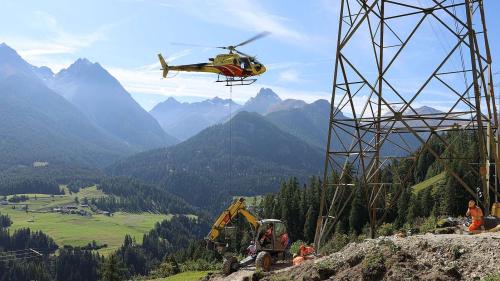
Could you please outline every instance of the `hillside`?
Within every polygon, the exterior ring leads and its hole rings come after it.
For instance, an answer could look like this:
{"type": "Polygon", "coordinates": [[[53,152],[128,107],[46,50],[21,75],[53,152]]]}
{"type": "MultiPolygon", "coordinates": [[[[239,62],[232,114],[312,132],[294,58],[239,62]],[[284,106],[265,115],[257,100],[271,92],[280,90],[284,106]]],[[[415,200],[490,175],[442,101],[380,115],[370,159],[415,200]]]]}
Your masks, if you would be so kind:
{"type": "Polygon", "coordinates": [[[153,108],[150,113],[160,124],[165,131],[170,134],[181,140],[185,140],[195,135],[204,129],[212,125],[219,123],[230,115],[230,109],[234,112],[242,107],[229,99],[222,99],[217,97],[200,102],[188,103],[181,103],[171,97],[160,103],[153,108]]]}
{"type": "MultiPolygon", "coordinates": [[[[311,144],[323,149],[325,148],[328,136],[328,120],[330,112],[330,105],[328,101],[324,100],[318,100],[310,104],[307,104],[301,107],[272,112],[266,115],[266,118],[281,129],[289,133],[306,141],[311,144]]],[[[340,113],[338,118],[344,118],[344,116],[340,113]]]]}
{"type": "Polygon", "coordinates": [[[281,181],[293,176],[303,179],[320,172],[324,155],[320,150],[289,134],[282,131],[263,117],[255,113],[241,112],[233,118],[231,122],[210,127],[188,140],[171,148],[154,150],[138,154],[120,161],[106,169],[112,175],[126,175],[136,177],[148,182],[160,184],[176,195],[197,206],[212,206],[214,211],[219,208],[223,201],[214,199],[227,198],[232,195],[251,195],[260,194],[277,190],[281,181]]]}
{"type": "Polygon", "coordinates": [[[306,101],[294,99],[286,99],[279,103],[272,106],[267,110],[267,114],[278,111],[294,109],[299,108],[301,108],[307,105],[306,101]]]}
{"type": "Polygon", "coordinates": [[[94,166],[103,166],[131,152],[125,144],[97,127],[74,106],[62,97],[45,86],[38,74],[40,69],[33,67],[25,61],[12,49],[3,43],[0,47],[0,121],[2,125],[0,129],[0,150],[2,157],[0,168],[4,169],[17,165],[31,165],[35,161],[46,161],[56,163],[65,163],[73,165],[94,166]]]}
{"type": "Polygon", "coordinates": [[[299,266],[281,270],[260,280],[284,280],[279,278],[290,278],[294,280],[341,280],[404,280],[409,277],[419,276],[419,280],[441,280],[445,281],[462,280],[478,280],[494,274],[499,274],[498,259],[500,255],[497,250],[500,246],[500,234],[483,234],[475,236],[455,234],[439,235],[427,234],[404,238],[384,237],[359,243],[351,243],[338,252],[320,259],[299,266]]]}
{"type": "Polygon", "coordinates": [[[146,112],[130,95],[113,76],[97,63],[92,63],[85,59],[78,59],[69,67],[60,71],[51,79],[47,79],[47,85],[77,107],[92,121],[99,127],[128,145],[134,150],[138,151],[161,147],[177,143],[176,139],[166,134],[155,119],[146,112]]]}
{"type": "Polygon", "coordinates": [[[483,234],[474,236],[455,234],[441,235],[425,234],[405,238],[387,237],[382,237],[349,244],[339,251],[327,256],[306,262],[298,266],[291,266],[291,264],[277,264],[270,273],[256,273],[254,267],[245,268],[228,276],[213,274],[206,279],[212,281],[232,281],[255,280],[265,281],[286,280],[383,280],[391,281],[408,280],[437,280],[446,281],[469,280],[483,280],[488,276],[498,276],[500,272],[497,261],[500,256],[496,250],[500,245],[500,234],[483,234]]]}
{"type": "Polygon", "coordinates": [[[17,165],[31,165],[36,161],[43,161],[59,163],[63,162],[88,166],[103,166],[130,152],[124,144],[96,127],[75,108],[61,97],[47,88],[39,81],[30,77],[18,75],[14,75],[0,80],[0,122],[2,122],[0,133],[3,137],[0,143],[0,150],[3,157],[0,165],[2,169],[17,165]]]}

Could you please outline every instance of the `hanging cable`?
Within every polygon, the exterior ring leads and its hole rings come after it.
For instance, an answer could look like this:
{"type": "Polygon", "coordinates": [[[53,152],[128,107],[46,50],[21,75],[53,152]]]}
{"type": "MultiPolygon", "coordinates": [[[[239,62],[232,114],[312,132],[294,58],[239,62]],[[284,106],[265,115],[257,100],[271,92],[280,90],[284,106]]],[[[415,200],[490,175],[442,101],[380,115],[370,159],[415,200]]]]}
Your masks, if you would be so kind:
{"type": "Polygon", "coordinates": [[[232,190],[232,86],[229,87],[230,91],[229,110],[229,194],[231,194],[232,190]]]}

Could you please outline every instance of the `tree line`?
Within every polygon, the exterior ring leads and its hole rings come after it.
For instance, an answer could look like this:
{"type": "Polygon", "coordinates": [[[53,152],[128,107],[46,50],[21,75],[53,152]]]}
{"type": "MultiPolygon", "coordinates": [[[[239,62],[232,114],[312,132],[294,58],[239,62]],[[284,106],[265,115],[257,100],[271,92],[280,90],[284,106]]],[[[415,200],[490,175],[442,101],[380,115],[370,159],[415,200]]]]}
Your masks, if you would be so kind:
{"type": "Polygon", "coordinates": [[[109,196],[99,198],[91,201],[91,204],[102,210],[113,212],[119,211],[138,212],[148,211],[169,214],[195,214],[197,211],[182,199],[166,191],[151,185],[144,184],[137,180],[132,178],[122,177],[107,177],[100,180],[97,187],[109,196]]]}
{"type": "MultiPolygon", "coordinates": [[[[438,161],[434,155],[424,148],[414,164],[410,159],[394,160],[382,168],[381,173],[382,181],[393,183],[382,200],[387,204],[394,198],[398,197],[393,207],[389,209],[382,223],[388,224],[395,229],[407,229],[417,227],[418,222],[428,217],[455,216],[464,215],[467,208],[467,201],[473,198],[450,173],[453,172],[461,176],[472,187],[480,186],[480,177],[468,174],[467,165],[479,161],[477,153],[477,136],[470,132],[453,132],[439,136],[452,144],[453,151],[446,151],[443,142],[436,137],[431,137],[429,145],[445,159],[459,151],[461,155],[460,159],[447,160],[448,168],[447,172],[442,163],[438,161]],[[417,183],[445,172],[443,180],[417,191],[413,187],[417,183]]],[[[281,185],[280,189],[277,193],[265,195],[258,208],[259,215],[264,218],[282,219],[287,225],[290,237],[294,241],[301,240],[311,244],[314,238],[320,195],[321,181],[313,176],[308,184],[301,186],[297,179],[293,178],[281,185]]],[[[368,235],[369,214],[367,206],[366,187],[361,186],[355,177],[349,177],[352,173],[348,165],[347,170],[347,177],[343,178],[344,183],[355,183],[354,195],[347,205],[335,228],[330,232],[356,237],[360,235],[368,235]]],[[[341,202],[349,200],[348,192],[338,193],[341,202]]],[[[330,181],[340,184],[338,173],[332,173],[330,181]]],[[[326,196],[326,202],[330,201],[333,195],[333,189],[328,189],[326,196]]],[[[382,218],[381,209],[377,215],[382,218]]]]}
{"type": "Polygon", "coordinates": [[[37,179],[28,178],[20,179],[12,179],[0,178],[0,195],[25,194],[34,193],[55,194],[63,194],[63,193],[56,182],[46,181],[41,180],[37,179]]]}

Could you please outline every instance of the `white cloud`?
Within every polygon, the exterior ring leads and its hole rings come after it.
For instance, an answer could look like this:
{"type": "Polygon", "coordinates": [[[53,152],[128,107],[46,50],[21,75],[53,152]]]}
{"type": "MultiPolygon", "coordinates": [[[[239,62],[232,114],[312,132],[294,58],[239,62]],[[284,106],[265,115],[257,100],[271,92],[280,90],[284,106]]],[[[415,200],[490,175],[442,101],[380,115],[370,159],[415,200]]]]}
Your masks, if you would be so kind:
{"type": "Polygon", "coordinates": [[[271,32],[275,35],[286,39],[303,41],[307,39],[307,36],[287,26],[283,21],[290,21],[283,17],[277,16],[268,12],[255,1],[243,0],[238,1],[228,0],[223,0],[222,4],[238,21],[231,23],[240,26],[247,26],[251,28],[255,31],[267,31],[271,32]]]}
{"type": "MultiPolygon", "coordinates": [[[[197,1],[175,1],[175,7],[203,21],[213,22],[234,28],[255,32],[269,31],[276,37],[297,43],[308,43],[312,39],[306,34],[300,32],[290,27],[292,20],[269,12],[256,1],[246,0],[217,0],[209,2],[197,1]]],[[[171,2],[163,2],[158,5],[170,8],[174,6],[171,2]]]]}
{"type": "Polygon", "coordinates": [[[4,37],[1,39],[17,50],[19,54],[32,63],[38,65],[45,65],[58,70],[63,64],[60,59],[51,59],[51,56],[56,55],[74,54],[79,50],[83,48],[88,47],[99,41],[106,40],[107,34],[115,25],[104,25],[91,32],[83,34],[77,34],[73,32],[69,32],[63,29],[58,22],[51,14],[41,11],[36,11],[33,16],[38,23],[49,35],[42,39],[34,38],[27,38],[15,36],[9,37],[4,37]]]}
{"type": "Polygon", "coordinates": [[[294,69],[289,69],[284,71],[279,74],[279,81],[284,82],[289,82],[296,83],[302,81],[302,79],[298,76],[300,75],[298,71],[294,69]]]}

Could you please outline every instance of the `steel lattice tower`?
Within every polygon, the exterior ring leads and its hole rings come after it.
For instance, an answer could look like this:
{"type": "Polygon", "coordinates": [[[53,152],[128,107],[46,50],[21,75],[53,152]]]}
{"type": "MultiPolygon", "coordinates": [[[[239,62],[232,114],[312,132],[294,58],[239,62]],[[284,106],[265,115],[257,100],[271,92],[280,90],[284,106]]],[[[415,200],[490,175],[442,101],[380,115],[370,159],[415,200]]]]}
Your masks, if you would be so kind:
{"type": "Polygon", "coordinates": [[[490,51],[482,0],[341,0],[337,40],[337,49],[334,69],[328,142],[320,207],[314,244],[319,247],[338,221],[355,192],[365,192],[372,235],[389,208],[395,204],[400,191],[392,198],[386,198],[387,188],[402,190],[405,178],[398,183],[383,181],[380,169],[395,159],[405,158],[415,162],[421,152],[425,150],[431,153],[450,175],[478,201],[477,186],[472,186],[449,168],[449,160],[454,157],[461,158],[460,151],[448,152],[446,157],[429,145],[430,136],[441,141],[446,150],[453,151],[453,143],[449,143],[444,134],[453,130],[463,130],[474,131],[478,142],[479,163],[467,162],[468,175],[481,178],[482,205],[485,211],[489,210],[490,194],[498,194],[493,170],[498,169],[497,112],[495,103],[490,51]],[[332,199],[325,200],[327,193],[333,193],[332,199]],[[334,181],[331,176],[334,172],[338,175],[334,181]]]}

